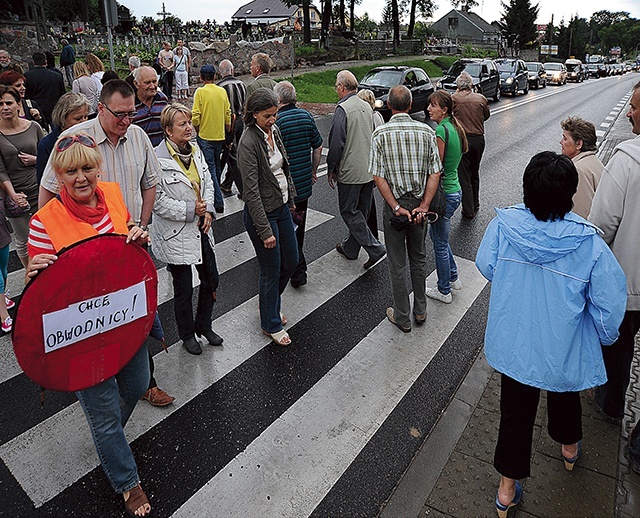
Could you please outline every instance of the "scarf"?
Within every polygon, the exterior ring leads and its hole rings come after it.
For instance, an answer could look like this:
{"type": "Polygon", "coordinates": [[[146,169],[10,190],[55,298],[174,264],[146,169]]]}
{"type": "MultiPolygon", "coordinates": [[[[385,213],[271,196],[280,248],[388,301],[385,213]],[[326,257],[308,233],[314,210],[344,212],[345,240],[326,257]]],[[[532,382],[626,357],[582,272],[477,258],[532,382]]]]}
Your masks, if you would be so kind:
{"type": "Polygon", "coordinates": [[[189,169],[191,162],[193,150],[191,145],[189,142],[185,148],[181,147],[168,138],[167,137],[167,141],[172,148],[173,148],[176,153],[178,157],[184,165],[186,169],[189,169]]]}
{"type": "Polygon", "coordinates": [[[98,200],[96,207],[92,207],[88,205],[81,204],[74,200],[63,186],[60,190],[60,200],[71,215],[81,221],[94,225],[100,222],[108,212],[108,207],[107,207],[103,191],[97,186],[95,190],[95,195],[97,196],[98,200]]]}

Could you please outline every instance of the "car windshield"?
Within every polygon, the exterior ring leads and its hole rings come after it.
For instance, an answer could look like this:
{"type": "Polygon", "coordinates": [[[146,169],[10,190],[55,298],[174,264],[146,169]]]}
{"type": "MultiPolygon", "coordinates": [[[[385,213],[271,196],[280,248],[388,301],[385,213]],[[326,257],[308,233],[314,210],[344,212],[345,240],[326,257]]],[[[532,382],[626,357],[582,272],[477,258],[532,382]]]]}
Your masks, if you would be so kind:
{"type": "Polygon", "coordinates": [[[402,72],[395,70],[373,70],[365,75],[361,81],[361,83],[372,86],[391,87],[400,84],[402,77],[402,72]]]}
{"type": "Polygon", "coordinates": [[[476,62],[467,63],[460,61],[456,61],[450,68],[446,74],[450,76],[457,77],[461,72],[465,71],[469,73],[472,77],[480,77],[481,64],[476,62]]]}
{"type": "Polygon", "coordinates": [[[561,71],[561,64],[557,63],[546,63],[545,66],[547,70],[556,71],[561,71]]]}
{"type": "Polygon", "coordinates": [[[577,64],[567,64],[566,66],[568,71],[572,72],[573,71],[579,70],[579,65],[577,64]]]}
{"type": "Polygon", "coordinates": [[[528,71],[533,72],[537,72],[538,69],[538,65],[533,63],[529,63],[531,64],[527,64],[527,67],[528,71]]]}
{"type": "Polygon", "coordinates": [[[501,62],[497,63],[497,65],[499,72],[511,72],[515,70],[516,66],[516,62],[514,61],[504,61],[506,62],[501,62]]]}

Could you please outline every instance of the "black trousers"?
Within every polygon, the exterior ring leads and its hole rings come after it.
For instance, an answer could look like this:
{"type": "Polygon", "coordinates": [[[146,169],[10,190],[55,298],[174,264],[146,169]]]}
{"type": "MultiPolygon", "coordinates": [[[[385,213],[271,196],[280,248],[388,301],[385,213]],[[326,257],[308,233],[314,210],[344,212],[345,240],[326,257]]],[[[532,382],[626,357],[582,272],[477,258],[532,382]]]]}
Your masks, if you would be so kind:
{"type": "Polygon", "coordinates": [[[307,264],[303,252],[303,248],[305,231],[308,208],[308,199],[304,199],[306,200],[295,202],[296,212],[302,212],[303,215],[295,231],[297,242],[299,260],[295,270],[291,276],[290,281],[293,285],[299,284],[307,280],[307,264]]]}
{"type": "Polygon", "coordinates": [[[169,264],[167,267],[172,276],[174,291],[174,310],[180,339],[184,340],[194,337],[195,332],[201,332],[211,329],[211,324],[214,301],[214,293],[218,285],[218,274],[214,263],[213,267],[215,275],[211,279],[210,268],[203,264],[195,265],[200,279],[200,284],[196,315],[194,321],[192,298],[193,291],[192,282],[192,272],[191,265],[179,265],[169,264]]]}
{"type": "MultiPolygon", "coordinates": [[[[494,467],[503,476],[514,479],[522,479],[530,476],[530,466],[534,424],[540,395],[540,389],[523,384],[502,373],[501,380],[500,420],[499,433],[494,458],[494,467]]],[[[582,439],[582,424],[581,405],[579,392],[547,392],[548,430],[549,436],[558,443],[566,445],[576,443],[582,439]]]]}
{"type": "Polygon", "coordinates": [[[458,172],[459,181],[462,191],[462,215],[468,217],[472,217],[479,211],[479,171],[481,159],[485,148],[485,140],[483,135],[467,135],[468,145],[468,151],[463,155],[459,165],[458,172]]]}
{"type": "Polygon", "coordinates": [[[174,77],[174,71],[166,71],[164,77],[164,83],[162,89],[163,92],[167,97],[170,101],[172,98],[173,85],[174,77]]]}
{"type": "Polygon", "coordinates": [[[227,164],[227,173],[224,180],[220,186],[230,190],[234,181],[241,197],[243,192],[241,175],[237,163],[237,146],[244,128],[244,124],[241,118],[237,118],[234,124],[231,140],[231,146],[227,148],[228,140],[225,144],[221,157],[221,169],[222,171],[227,164]]]}
{"type": "Polygon", "coordinates": [[[614,418],[623,418],[626,394],[630,379],[630,373],[634,353],[635,337],[640,329],[640,311],[626,311],[623,320],[619,329],[620,335],[617,341],[611,345],[602,347],[603,356],[608,380],[606,384],[596,389],[595,394],[596,400],[606,414],[614,418]]]}

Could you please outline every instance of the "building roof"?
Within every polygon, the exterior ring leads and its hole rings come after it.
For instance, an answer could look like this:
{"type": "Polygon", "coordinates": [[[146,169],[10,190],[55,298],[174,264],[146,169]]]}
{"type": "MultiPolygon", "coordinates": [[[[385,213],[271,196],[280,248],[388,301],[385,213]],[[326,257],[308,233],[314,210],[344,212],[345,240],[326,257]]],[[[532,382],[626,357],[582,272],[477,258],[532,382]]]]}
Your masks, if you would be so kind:
{"type": "Polygon", "coordinates": [[[485,33],[498,33],[499,31],[493,26],[486,21],[478,15],[472,12],[464,12],[460,10],[453,9],[433,24],[437,23],[442,20],[447,19],[453,15],[464,18],[477,27],[481,31],[485,33]]]}
{"type": "Polygon", "coordinates": [[[283,2],[279,0],[255,0],[240,7],[232,16],[232,20],[245,20],[256,23],[271,23],[294,16],[299,7],[296,5],[288,6],[283,2]]]}

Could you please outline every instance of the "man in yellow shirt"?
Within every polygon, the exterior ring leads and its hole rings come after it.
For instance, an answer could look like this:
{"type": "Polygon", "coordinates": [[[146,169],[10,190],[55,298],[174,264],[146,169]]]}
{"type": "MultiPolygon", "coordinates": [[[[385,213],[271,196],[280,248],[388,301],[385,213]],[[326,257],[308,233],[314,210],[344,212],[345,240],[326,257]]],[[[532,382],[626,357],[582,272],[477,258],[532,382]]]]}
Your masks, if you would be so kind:
{"type": "Polygon", "coordinates": [[[203,153],[211,174],[215,188],[214,199],[214,206],[217,213],[222,213],[224,209],[224,201],[220,185],[221,170],[220,159],[225,141],[225,131],[231,131],[231,114],[230,103],[226,91],[214,83],[216,72],[214,66],[206,64],[201,67],[200,76],[205,86],[196,89],[192,111],[192,122],[198,134],[197,142],[203,153]]]}

